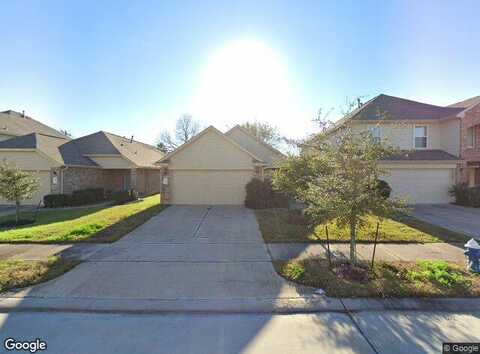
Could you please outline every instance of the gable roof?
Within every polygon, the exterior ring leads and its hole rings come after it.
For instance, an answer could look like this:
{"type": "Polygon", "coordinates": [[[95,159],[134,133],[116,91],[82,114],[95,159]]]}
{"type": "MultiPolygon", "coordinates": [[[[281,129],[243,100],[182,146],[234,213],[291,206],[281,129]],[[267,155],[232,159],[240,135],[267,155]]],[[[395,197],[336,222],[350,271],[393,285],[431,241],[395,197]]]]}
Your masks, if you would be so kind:
{"type": "Polygon", "coordinates": [[[455,116],[463,110],[463,108],[453,107],[443,107],[414,101],[387,95],[380,94],[349,115],[349,120],[431,120],[435,120],[447,118],[455,116]]]}
{"type": "Polygon", "coordinates": [[[471,107],[475,105],[480,104],[480,95],[452,104],[447,107],[462,108],[466,108],[464,109],[471,107]]]}
{"type": "Polygon", "coordinates": [[[34,149],[39,151],[49,158],[62,165],[81,166],[96,166],[98,165],[88,158],[83,156],[71,140],[37,133],[33,133],[13,138],[4,141],[0,141],[0,149],[22,149],[29,150],[34,149]]]}
{"type": "Polygon", "coordinates": [[[10,135],[15,136],[19,136],[28,134],[33,133],[38,133],[67,139],[71,139],[58,131],[32,118],[12,110],[8,110],[6,111],[0,112],[0,134],[10,135]]]}
{"type": "Polygon", "coordinates": [[[258,162],[263,163],[264,161],[243,147],[213,126],[210,126],[205,129],[190,139],[190,140],[183,144],[173,151],[166,155],[161,159],[156,162],[158,163],[167,162],[170,158],[191,145],[196,141],[209,132],[213,132],[227,141],[241,151],[245,153],[258,162]]]}
{"type": "Polygon", "coordinates": [[[245,134],[251,137],[256,142],[260,145],[265,147],[270,150],[274,153],[283,157],[285,157],[285,155],[277,149],[272,146],[272,145],[266,143],[257,137],[249,131],[240,125],[236,124],[238,125],[235,126],[225,133],[225,135],[229,136],[234,130],[239,130],[243,132],[245,134]]]}
{"type": "Polygon", "coordinates": [[[72,141],[84,155],[118,155],[123,157],[140,167],[155,167],[154,163],[164,156],[164,153],[150,145],[143,143],[111,133],[102,131],[100,131],[77,139],[72,141]]]}

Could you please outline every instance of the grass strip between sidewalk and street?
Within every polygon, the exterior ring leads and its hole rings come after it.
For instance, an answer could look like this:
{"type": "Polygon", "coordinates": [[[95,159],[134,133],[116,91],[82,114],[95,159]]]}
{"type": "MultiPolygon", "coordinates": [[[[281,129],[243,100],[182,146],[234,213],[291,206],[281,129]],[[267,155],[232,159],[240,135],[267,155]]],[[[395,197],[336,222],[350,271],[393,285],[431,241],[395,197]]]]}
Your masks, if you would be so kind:
{"type": "Polygon", "coordinates": [[[328,296],[353,298],[358,297],[400,298],[411,297],[480,297],[480,276],[468,272],[462,267],[454,263],[443,261],[430,261],[426,260],[414,262],[377,262],[372,271],[365,262],[363,268],[366,272],[366,278],[354,280],[344,276],[339,270],[342,265],[338,262],[329,267],[327,259],[311,258],[310,259],[285,261],[273,261],[274,267],[279,274],[285,278],[296,283],[323,289],[328,296]]]}
{"type": "Polygon", "coordinates": [[[0,260],[0,292],[3,292],[17,288],[29,286],[50,280],[63,274],[81,262],[77,261],[64,259],[56,256],[52,256],[48,260],[40,261],[10,260],[0,260]]]}

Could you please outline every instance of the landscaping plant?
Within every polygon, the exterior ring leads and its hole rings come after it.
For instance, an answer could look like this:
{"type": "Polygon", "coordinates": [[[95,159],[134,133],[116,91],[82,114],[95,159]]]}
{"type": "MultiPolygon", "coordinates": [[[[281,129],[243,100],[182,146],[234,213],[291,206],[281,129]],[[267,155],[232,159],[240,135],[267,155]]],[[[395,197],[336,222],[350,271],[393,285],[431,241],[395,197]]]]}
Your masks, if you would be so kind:
{"type": "Polygon", "coordinates": [[[29,173],[21,170],[18,167],[11,165],[4,161],[2,165],[0,165],[0,196],[9,201],[15,202],[16,209],[15,220],[16,224],[19,224],[20,210],[20,206],[22,201],[33,197],[34,193],[39,189],[39,180],[29,173]]]}
{"type": "Polygon", "coordinates": [[[395,154],[396,150],[383,142],[377,142],[369,132],[354,133],[349,127],[337,130],[334,136],[330,135],[326,131],[298,144],[302,152],[298,155],[290,155],[276,173],[273,178],[274,187],[307,205],[306,212],[316,224],[334,220],[338,227],[347,227],[350,237],[350,261],[353,266],[357,263],[356,242],[358,230],[366,225],[369,216],[375,215],[380,218],[389,217],[399,212],[406,211],[406,205],[404,201],[393,198],[388,198],[390,191],[387,183],[381,181],[381,177],[388,173],[378,164],[383,158],[395,154]]]}

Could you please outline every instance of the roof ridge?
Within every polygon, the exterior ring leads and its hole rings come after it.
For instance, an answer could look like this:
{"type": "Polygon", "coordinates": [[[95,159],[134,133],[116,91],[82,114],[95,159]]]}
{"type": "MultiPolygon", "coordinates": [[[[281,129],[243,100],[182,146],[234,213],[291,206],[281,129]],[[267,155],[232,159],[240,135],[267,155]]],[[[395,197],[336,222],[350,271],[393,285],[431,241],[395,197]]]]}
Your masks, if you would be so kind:
{"type": "Polygon", "coordinates": [[[135,142],[146,146],[152,148],[156,150],[159,150],[153,145],[149,144],[133,139],[128,138],[124,136],[119,135],[114,133],[104,131],[100,131],[102,132],[106,135],[111,135],[128,140],[129,141],[135,142]]]}
{"type": "Polygon", "coordinates": [[[285,156],[284,154],[274,147],[267,143],[263,141],[243,127],[239,124],[236,124],[235,126],[225,133],[225,135],[229,134],[233,129],[238,128],[245,133],[250,136],[257,142],[266,147],[272,151],[283,156],[285,156]]]}
{"type": "Polygon", "coordinates": [[[441,106],[434,104],[417,101],[409,99],[396,96],[389,95],[385,94],[381,94],[376,97],[378,97],[383,96],[400,100],[413,103],[418,104],[426,105],[439,108],[455,109],[459,109],[458,108],[446,106],[441,106]]]}

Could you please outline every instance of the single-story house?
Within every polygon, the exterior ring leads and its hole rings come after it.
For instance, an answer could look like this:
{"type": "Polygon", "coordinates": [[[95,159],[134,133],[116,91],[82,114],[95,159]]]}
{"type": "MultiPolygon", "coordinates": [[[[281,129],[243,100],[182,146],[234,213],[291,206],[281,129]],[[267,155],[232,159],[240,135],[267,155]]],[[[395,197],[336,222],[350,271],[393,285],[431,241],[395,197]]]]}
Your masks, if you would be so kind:
{"type": "MultiPolygon", "coordinates": [[[[24,115],[12,111],[8,111],[0,116],[0,124],[10,133],[15,130],[16,135],[7,136],[0,144],[0,159],[16,165],[23,170],[31,172],[39,179],[40,188],[33,198],[24,203],[37,205],[42,201],[45,194],[62,193],[68,194],[74,191],[89,188],[102,188],[113,191],[134,189],[143,195],[158,193],[160,189],[159,180],[160,168],[154,163],[165,155],[152,146],[127,138],[110,133],[102,131],[75,139],[70,138],[24,115]]],[[[9,204],[7,200],[0,200],[0,204],[9,204]]]]}
{"type": "Polygon", "coordinates": [[[167,204],[230,205],[244,205],[246,193],[245,186],[253,177],[262,178],[285,156],[279,151],[262,142],[242,127],[236,126],[227,132],[223,133],[211,125],[174,151],[168,154],[158,161],[157,165],[161,167],[161,190],[162,202],[167,204]]]}

